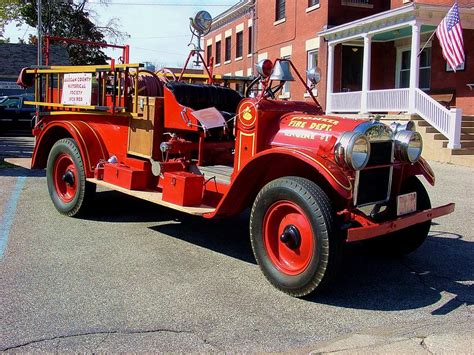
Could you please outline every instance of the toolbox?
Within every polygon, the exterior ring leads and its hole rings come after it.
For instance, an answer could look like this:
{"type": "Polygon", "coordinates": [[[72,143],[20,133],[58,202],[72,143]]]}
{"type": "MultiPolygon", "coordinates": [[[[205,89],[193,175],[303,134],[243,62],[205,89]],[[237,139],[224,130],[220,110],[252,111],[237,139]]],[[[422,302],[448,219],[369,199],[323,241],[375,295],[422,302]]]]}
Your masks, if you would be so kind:
{"type": "Polygon", "coordinates": [[[204,183],[204,176],[182,171],[178,172],[164,172],[163,193],[163,201],[172,203],[183,206],[199,206],[202,202],[204,183]]]}
{"type": "Polygon", "coordinates": [[[145,171],[140,169],[116,163],[105,163],[104,166],[103,179],[104,181],[127,189],[134,190],[145,190],[147,186],[147,175],[145,171]]]}

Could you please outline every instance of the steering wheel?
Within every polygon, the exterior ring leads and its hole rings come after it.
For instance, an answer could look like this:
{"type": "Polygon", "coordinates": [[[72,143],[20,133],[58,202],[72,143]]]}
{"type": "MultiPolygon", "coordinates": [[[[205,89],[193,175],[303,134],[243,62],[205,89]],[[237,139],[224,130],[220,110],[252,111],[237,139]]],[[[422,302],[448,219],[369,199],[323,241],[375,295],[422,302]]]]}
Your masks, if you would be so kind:
{"type": "Polygon", "coordinates": [[[170,69],[166,68],[160,68],[156,73],[158,77],[162,82],[166,83],[170,81],[167,77],[166,74],[170,74],[172,76],[173,80],[174,81],[178,81],[177,77],[176,76],[170,69]]]}

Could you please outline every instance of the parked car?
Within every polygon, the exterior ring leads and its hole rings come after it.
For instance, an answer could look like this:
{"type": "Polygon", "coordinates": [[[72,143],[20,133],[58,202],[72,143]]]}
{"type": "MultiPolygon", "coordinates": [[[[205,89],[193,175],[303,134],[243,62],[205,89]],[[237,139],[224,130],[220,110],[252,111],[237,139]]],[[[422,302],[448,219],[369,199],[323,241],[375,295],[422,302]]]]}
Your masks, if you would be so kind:
{"type": "Polygon", "coordinates": [[[26,101],[34,101],[34,96],[30,94],[25,94],[21,95],[16,95],[8,96],[5,98],[0,98],[0,129],[13,128],[31,128],[31,123],[35,113],[35,106],[25,104],[26,101]]]}

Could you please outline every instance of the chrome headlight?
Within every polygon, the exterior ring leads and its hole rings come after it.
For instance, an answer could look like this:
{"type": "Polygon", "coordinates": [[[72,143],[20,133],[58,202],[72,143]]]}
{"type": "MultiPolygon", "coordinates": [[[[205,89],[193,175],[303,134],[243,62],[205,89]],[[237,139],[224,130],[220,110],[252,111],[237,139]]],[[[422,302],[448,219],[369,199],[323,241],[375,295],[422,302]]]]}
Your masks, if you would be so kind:
{"type": "Polygon", "coordinates": [[[366,165],[370,156],[370,145],[367,137],[363,134],[356,132],[346,132],[341,137],[335,146],[335,153],[336,161],[341,165],[346,165],[355,170],[362,170],[366,165]]]}
{"type": "Polygon", "coordinates": [[[423,144],[421,135],[417,131],[404,130],[398,132],[395,136],[395,156],[400,160],[409,162],[414,163],[419,160],[422,152],[423,144]]]}

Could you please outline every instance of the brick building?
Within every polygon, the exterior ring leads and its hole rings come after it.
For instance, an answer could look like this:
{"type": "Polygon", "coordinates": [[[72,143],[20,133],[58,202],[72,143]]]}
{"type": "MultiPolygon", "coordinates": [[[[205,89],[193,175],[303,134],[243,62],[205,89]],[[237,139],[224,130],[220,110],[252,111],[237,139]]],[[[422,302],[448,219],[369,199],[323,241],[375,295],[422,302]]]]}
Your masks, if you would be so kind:
{"type": "MultiPolygon", "coordinates": [[[[367,106],[367,99],[372,103],[371,91],[390,89],[412,88],[409,100],[414,101],[415,87],[428,94],[443,91],[454,93],[451,105],[462,108],[465,114],[474,115],[474,77],[474,9],[472,1],[459,1],[466,56],[465,67],[456,73],[447,68],[437,38],[428,39],[452,5],[454,0],[285,0],[242,0],[215,19],[211,32],[205,38],[207,58],[215,57],[215,74],[251,75],[258,60],[265,58],[289,57],[303,75],[307,68],[317,65],[322,70],[322,79],[315,92],[322,106],[333,112],[371,112],[404,111],[411,112],[416,108],[408,106],[408,92],[404,92],[403,107],[384,107],[380,108],[367,106]],[[416,56],[411,56],[411,49],[420,49],[425,46],[418,62],[416,56]],[[410,64],[420,68],[418,74],[410,74],[410,64]]],[[[282,96],[294,100],[304,100],[304,88],[299,82],[293,82],[286,86],[282,96]]],[[[384,94],[395,100],[398,91],[384,94]]]]}

